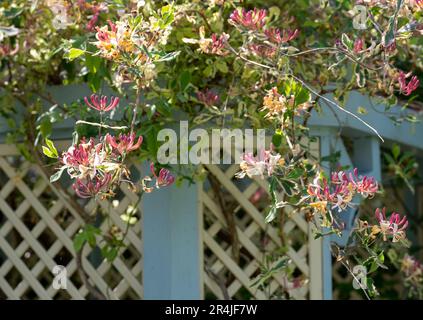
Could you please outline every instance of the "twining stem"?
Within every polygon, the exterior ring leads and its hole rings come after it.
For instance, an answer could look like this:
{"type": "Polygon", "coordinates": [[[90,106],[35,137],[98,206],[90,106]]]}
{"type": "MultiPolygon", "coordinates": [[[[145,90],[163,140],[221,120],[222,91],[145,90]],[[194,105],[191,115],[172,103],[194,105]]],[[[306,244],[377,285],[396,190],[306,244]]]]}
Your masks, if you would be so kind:
{"type": "Polygon", "coordinates": [[[111,126],[99,123],[95,123],[82,120],[78,120],[76,123],[76,125],[82,124],[89,125],[102,128],[114,130],[123,130],[127,129],[127,126],[111,126]]]}
{"type": "Polygon", "coordinates": [[[132,135],[134,131],[137,115],[137,109],[139,104],[140,98],[140,94],[141,92],[140,87],[141,86],[137,85],[136,96],[136,98],[133,109],[133,113],[132,117],[131,126],[130,134],[132,135]]]}
{"type": "MultiPolygon", "coordinates": [[[[318,97],[339,109],[339,110],[344,112],[356,119],[362,123],[377,135],[382,142],[384,142],[384,140],[381,136],[376,129],[375,129],[369,124],[353,113],[346,109],[342,107],[333,101],[321,95],[310,86],[302,80],[291,73],[287,74],[281,74],[280,77],[290,77],[298,81],[312,93],[318,97]]],[[[248,59],[244,57],[231,46],[228,43],[227,46],[231,52],[232,52],[238,57],[248,63],[270,70],[275,72],[279,71],[273,66],[262,64],[248,59]]]]}

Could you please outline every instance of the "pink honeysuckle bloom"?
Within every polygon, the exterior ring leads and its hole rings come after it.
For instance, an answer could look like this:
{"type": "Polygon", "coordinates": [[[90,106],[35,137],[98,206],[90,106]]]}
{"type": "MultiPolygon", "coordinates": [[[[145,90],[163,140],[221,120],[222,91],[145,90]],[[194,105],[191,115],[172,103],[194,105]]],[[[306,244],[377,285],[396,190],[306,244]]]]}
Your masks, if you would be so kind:
{"type": "Polygon", "coordinates": [[[116,137],[114,137],[109,134],[107,134],[105,139],[108,144],[118,151],[118,153],[122,155],[138,149],[141,145],[143,140],[143,136],[139,136],[137,141],[135,144],[135,140],[136,138],[135,133],[131,133],[133,134],[120,134],[118,139],[116,141],[116,137]]]}
{"type": "Polygon", "coordinates": [[[9,44],[1,44],[0,47],[0,58],[1,58],[9,56],[13,56],[18,53],[19,49],[19,43],[16,43],[15,49],[14,47],[13,50],[9,44]]]}
{"type": "Polygon", "coordinates": [[[256,157],[251,153],[245,153],[242,157],[242,161],[240,164],[241,171],[236,174],[236,178],[244,178],[246,174],[250,178],[255,176],[259,176],[264,180],[265,175],[270,176],[272,175],[275,169],[280,162],[281,158],[281,154],[272,154],[271,150],[265,151],[267,150],[262,149],[256,157]]]}
{"type": "Polygon", "coordinates": [[[326,179],[320,179],[317,176],[312,183],[308,187],[308,194],[320,201],[324,201],[331,205],[333,209],[337,208],[339,212],[344,210],[349,207],[354,206],[351,202],[355,194],[359,194],[365,198],[371,198],[378,190],[378,184],[374,177],[363,176],[359,176],[357,168],[355,168],[352,173],[348,173],[341,171],[332,173],[330,185],[326,179]]]}
{"type": "Polygon", "coordinates": [[[85,102],[89,107],[101,112],[107,112],[112,110],[117,107],[119,102],[119,98],[117,97],[112,97],[110,98],[110,102],[108,105],[108,97],[106,96],[101,96],[101,97],[95,94],[90,95],[91,104],[87,97],[83,97],[85,102]]]}
{"type": "Polygon", "coordinates": [[[158,188],[168,186],[172,184],[173,183],[175,178],[174,177],[170,172],[168,169],[162,168],[159,171],[159,175],[157,176],[155,172],[155,168],[153,163],[151,163],[150,168],[151,171],[156,180],[156,187],[158,188]]]}
{"type": "Polygon", "coordinates": [[[253,43],[248,46],[248,47],[252,53],[256,55],[257,56],[267,58],[271,58],[275,56],[276,52],[277,51],[275,47],[267,46],[268,45],[256,44],[253,43]]]}
{"type": "Polygon", "coordinates": [[[220,99],[219,95],[208,89],[205,89],[207,90],[197,92],[197,99],[201,102],[205,104],[207,106],[212,106],[216,105],[219,101],[220,99]]]}
{"type": "Polygon", "coordinates": [[[299,30],[298,29],[292,30],[281,30],[277,28],[270,28],[264,31],[264,32],[268,39],[272,42],[279,44],[286,43],[294,39],[298,36],[299,32],[299,30]]]}
{"type": "Polygon", "coordinates": [[[407,96],[408,96],[415,90],[419,87],[419,79],[416,77],[418,76],[414,76],[413,77],[411,73],[406,74],[402,71],[399,72],[398,80],[400,87],[400,92],[407,96]],[[412,76],[408,83],[407,84],[406,79],[410,77],[411,76],[412,76]]]}
{"type": "Polygon", "coordinates": [[[264,9],[259,9],[255,8],[252,10],[246,11],[245,9],[239,10],[234,10],[230,16],[229,22],[234,25],[240,27],[255,31],[260,30],[263,28],[266,22],[267,11],[264,9]]]}
{"type": "Polygon", "coordinates": [[[83,137],[78,145],[72,145],[67,151],[63,152],[61,159],[60,159],[63,164],[67,167],[67,171],[70,177],[74,178],[78,178],[82,179],[88,176],[92,178],[96,175],[97,167],[102,164],[105,158],[105,154],[102,147],[104,145],[101,143],[95,145],[93,138],[92,138],[87,142],[83,137]]]}
{"type": "Polygon", "coordinates": [[[155,181],[154,180],[154,184],[151,183],[153,180],[150,176],[146,176],[142,181],[143,189],[145,192],[150,193],[155,189],[153,188],[160,189],[161,187],[165,187],[170,185],[174,183],[175,178],[170,172],[168,169],[162,168],[159,170],[159,174],[157,175],[155,171],[154,163],[150,163],[150,170],[153,176],[155,181]]]}
{"type": "Polygon", "coordinates": [[[93,178],[88,177],[85,179],[76,179],[76,180],[72,187],[78,196],[82,198],[89,198],[106,193],[106,192],[110,191],[111,184],[112,180],[112,175],[107,173],[102,177],[97,175],[93,178]]]}
{"type": "Polygon", "coordinates": [[[378,207],[375,212],[376,217],[379,222],[379,225],[384,241],[387,241],[387,236],[391,234],[393,238],[392,242],[397,242],[400,240],[405,238],[405,231],[408,225],[408,221],[406,215],[401,219],[400,214],[393,212],[388,220],[386,216],[386,210],[384,207],[381,211],[378,207]]]}
{"type": "Polygon", "coordinates": [[[86,26],[86,29],[89,31],[93,31],[95,28],[98,21],[99,16],[99,12],[98,12],[94,14],[89,21],[86,26]]]}
{"type": "Polygon", "coordinates": [[[361,38],[357,38],[354,43],[353,50],[356,53],[358,53],[362,51],[363,49],[364,42],[363,41],[361,38]]]}
{"type": "Polygon", "coordinates": [[[211,34],[211,44],[207,49],[207,53],[219,55],[224,56],[228,54],[229,52],[225,50],[226,44],[230,36],[224,33],[219,36],[215,34],[211,34]]]}
{"type": "Polygon", "coordinates": [[[92,137],[87,143],[83,137],[78,145],[72,145],[67,151],[63,153],[61,160],[65,165],[77,167],[81,165],[85,166],[89,166],[91,157],[92,151],[95,147],[94,141],[92,137]]]}
{"type": "Polygon", "coordinates": [[[401,271],[404,272],[405,276],[406,276],[407,280],[416,282],[416,283],[420,284],[422,280],[423,274],[423,268],[422,264],[413,257],[407,254],[402,258],[401,265],[401,271]]]}

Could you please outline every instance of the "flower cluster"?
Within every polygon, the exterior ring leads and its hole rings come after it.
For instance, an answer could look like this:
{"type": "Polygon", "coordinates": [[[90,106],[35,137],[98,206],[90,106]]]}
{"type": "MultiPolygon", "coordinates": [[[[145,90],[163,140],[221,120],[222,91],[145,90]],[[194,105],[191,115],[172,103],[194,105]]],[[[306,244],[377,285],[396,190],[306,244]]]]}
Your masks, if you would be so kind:
{"type": "Polygon", "coordinates": [[[77,195],[84,198],[98,196],[103,197],[112,196],[114,187],[122,182],[125,177],[129,183],[129,171],[124,163],[124,159],[126,154],[139,148],[142,142],[142,136],[139,137],[137,143],[134,143],[135,138],[135,134],[131,134],[127,135],[121,134],[118,139],[108,134],[96,144],[93,138],[87,141],[83,137],[78,144],[73,145],[61,155],[60,160],[63,165],[61,171],[66,170],[70,177],[76,180],[73,187],[77,195]]]}
{"type": "Polygon", "coordinates": [[[18,53],[19,49],[19,44],[17,43],[14,49],[13,47],[13,50],[9,44],[0,44],[0,59],[5,57],[12,56],[13,56],[18,53]]]}
{"type": "Polygon", "coordinates": [[[47,0],[47,5],[50,9],[54,15],[54,17],[52,21],[53,27],[57,29],[66,29],[70,24],[71,26],[72,22],[69,15],[68,16],[68,11],[69,5],[63,0],[47,0]]]}
{"type": "Polygon", "coordinates": [[[197,99],[205,105],[208,106],[213,106],[217,104],[215,103],[218,103],[220,99],[219,95],[208,89],[205,89],[207,90],[197,92],[197,99]]]}
{"type": "Polygon", "coordinates": [[[223,56],[227,55],[229,53],[226,49],[226,44],[229,38],[229,34],[224,33],[219,36],[215,34],[212,34],[210,39],[203,38],[200,42],[200,49],[204,52],[210,54],[218,55],[223,56]]]}
{"type": "Polygon", "coordinates": [[[408,96],[415,90],[419,87],[419,80],[416,76],[412,76],[409,82],[407,84],[406,79],[411,76],[411,73],[406,74],[402,71],[399,72],[398,80],[400,88],[400,92],[407,96],[408,96]]]}
{"type": "Polygon", "coordinates": [[[274,118],[278,117],[279,118],[283,116],[288,110],[292,110],[297,116],[302,111],[307,111],[310,105],[310,102],[306,102],[299,105],[295,105],[295,96],[286,97],[285,95],[279,93],[277,87],[273,87],[273,88],[269,90],[267,94],[263,100],[263,107],[260,111],[266,111],[265,118],[274,118]],[[295,106],[295,110],[293,110],[294,106],[295,106]]]}
{"type": "Polygon", "coordinates": [[[264,31],[264,33],[268,39],[268,40],[272,42],[280,45],[281,44],[286,43],[294,39],[298,36],[299,32],[299,30],[298,29],[292,30],[281,30],[277,28],[269,28],[264,31]]]}
{"type": "Polygon", "coordinates": [[[242,162],[240,163],[240,167],[241,171],[236,174],[236,178],[244,178],[246,174],[250,178],[258,176],[264,179],[265,175],[270,176],[274,173],[275,170],[278,165],[282,165],[284,161],[279,153],[273,154],[272,150],[266,150],[262,149],[256,157],[251,153],[247,153],[242,156],[242,162]]]}
{"type": "Polygon", "coordinates": [[[117,97],[112,97],[110,98],[110,102],[108,105],[108,98],[107,96],[103,96],[99,97],[98,95],[92,94],[90,97],[90,102],[87,97],[84,97],[84,100],[87,105],[91,108],[96,110],[100,112],[108,112],[112,110],[118,106],[119,102],[119,98],[117,97]]]}
{"type": "Polygon", "coordinates": [[[199,33],[200,39],[185,38],[182,40],[186,43],[197,44],[199,45],[199,50],[205,53],[210,54],[222,56],[226,56],[229,52],[226,47],[229,37],[229,35],[223,32],[220,36],[216,34],[212,34],[210,38],[206,38],[206,34],[204,26],[199,27],[199,33]]]}
{"type": "Polygon", "coordinates": [[[275,56],[277,50],[273,47],[266,45],[253,43],[248,46],[248,47],[251,52],[255,55],[264,58],[271,58],[275,56]]]}
{"type": "Polygon", "coordinates": [[[401,261],[401,270],[403,273],[405,277],[405,281],[412,286],[417,288],[422,286],[423,284],[423,268],[422,264],[413,257],[408,255],[405,255],[401,261]]]}
{"type": "Polygon", "coordinates": [[[132,39],[131,32],[129,25],[125,22],[120,22],[114,23],[109,20],[109,26],[104,26],[100,28],[96,26],[96,38],[98,41],[94,43],[100,51],[100,53],[104,58],[112,60],[120,58],[121,55],[125,53],[130,53],[135,49],[135,45],[132,39]]]}
{"type": "Polygon", "coordinates": [[[153,176],[153,178],[149,177],[151,176],[146,176],[142,181],[143,186],[143,190],[148,193],[151,193],[154,189],[155,188],[159,189],[159,188],[168,186],[172,184],[174,184],[173,183],[175,179],[168,169],[162,168],[159,170],[159,174],[157,176],[155,168],[153,163],[151,163],[150,168],[150,170],[153,176]]]}
{"type": "Polygon", "coordinates": [[[254,31],[260,30],[264,27],[266,22],[267,12],[265,9],[259,9],[255,8],[252,10],[247,11],[244,7],[242,10],[234,10],[230,16],[229,22],[233,25],[239,27],[254,31]]]}
{"type": "Polygon", "coordinates": [[[96,27],[99,17],[100,13],[108,11],[107,5],[104,3],[87,2],[86,0],[77,0],[77,4],[79,8],[82,12],[91,12],[92,14],[87,24],[86,25],[86,30],[91,31],[95,30],[95,25],[96,27]]]}
{"type": "Polygon", "coordinates": [[[354,53],[360,53],[363,49],[364,43],[362,39],[361,38],[357,38],[354,42],[353,49],[354,53]]]}
{"type": "MultiPolygon", "coordinates": [[[[122,17],[121,20],[116,22],[108,21],[108,25],[101,27],[96,27],[96,37],[97,41],[93,43],[99,50],[99,54],[106,59],[123,64],[130,67],[130,71],[134,68],[143,72],[146,80],[150,80],[155,76],[154,67],[154,62],[159,61],[162,57],[159,53],[159,45],[166,43],[169,32],[169,27],[159,26],[160,24],[152,18],[148,20],[136,23],[129,18],[122,17]]],[[[139,71],[135,72],[139,76],[139,71]]]]}
{"type": "Polygon", "coordinates": [[[393,212],[389,218],[389,220],[386,216],[386,210],[384,207],[381,211],[378,207],[375,212],[376,217],[379,223],[379,225],[372,226],[372,235],[376,235],[381,233],[383,237],[383,241],[387,241],[388,237],[392,237],[392,242],[397,242],[401,240],[406,238],[405,231],[408,225],[408,221],[405,215],[402,219],[400,215],[401,214],[393,212]]]}
{"type": "Polygon", "coordinates": [[[120,134],[118,139],[117,139],[109,134],[107,134],[105,139],[108,144],[119,154],[121,155],[125,155],[129,153],[130,152],[137,150],[141,145],[143,140],[143,136],[139,136],[137,141],[135,144],[135,140],[136,138],[135,133],[134,133],[126,135],[127,134],[120,134]]]}
{"type": "Polygon", "coordinates": [[[359,176],[357,168],[355,168],[352,174],[341,171],[332,173],[330,183],[325,179],[321,179],[317,176],[314,180],[308,187],[308,193],[314,201],[310,205],[318,211],[322,213],[326,212],[327,205],[331,205],[331,209],[337,208],[339,213],[348,207],[353,205],[352,203],[353,197],[357,194],[359,194],[365,198],[372,197],[378,190],[378,184],[374,178],[375,177],[359,176]]]}

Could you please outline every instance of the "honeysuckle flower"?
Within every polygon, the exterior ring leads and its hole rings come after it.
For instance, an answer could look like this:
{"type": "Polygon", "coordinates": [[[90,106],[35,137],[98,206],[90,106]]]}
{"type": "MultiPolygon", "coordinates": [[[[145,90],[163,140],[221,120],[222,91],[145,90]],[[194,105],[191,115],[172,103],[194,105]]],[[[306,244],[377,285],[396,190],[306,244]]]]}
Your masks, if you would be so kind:
{"type": "Polygon", "coordinates": [[[0,58],[2,58],[10,56],[14,56],[19,50],[19,43],[16,43],[15,48],[14,46],[13,50],[9,44],[0,44],[0,58]]]}
{"type": "Polygon", "coordinates": [[[152,163],[151,162],[150,169],[151,171],[156,180],[156,187],[158,188],[168,186],[174,183],[174,176],[172,175],[168,169],[162,168],[159,170],[159,174],[157,175],[156,176],[154,164],[152,163]]]}
{"type": "Polygon", "coordinates": [[[119,21],[115,23],[109,20],[108,22],[109,26],[104,26],[100,28],[96,26],[96,37],[98,41],[94,43],[100,50],[101,55],[107,59],[116,59],[120,57],[121,53],[133,53],[137,47],[132,37],[131,30],[129,26],[126,22],[119,21]]]}
{"type": "Polygon", "coordinates": [[[108,103],[108,97],[106,96],[101,96],[101,97],[95,94],[90,95],[90,100],[89,102],[88,97],[84,97],[84,100],[87,105],[91,108],[101,112],[107,112],[112,110],[118,106],[119,102],[120,99],[117,97],[113,97],[113,95],[110,99],[110,103],[108,103]]]}
{"type": "Polygon", "coordinates": [[[295,105],[295,97],[293,96],[287,97],[284,95],[279,93],[277,87],[274,87],[268,91],[266,96],[263,99],[263,106],[261,110],[267,112],[264,118],[270,118],[270,119],[283,116],[283,114],[287,112],[288,109],[292,109],[295,107],[294,114],[299,115],[301,111],[307,111],[311,103],[309,101],[296,106],[295,105]]]}
{"type": "Polygon", "coordinates": [[[96,145],[92,137],[87,143],[84,137],[78,145],[73,145],[66,151],[62,154],[61,161],[67,168],[67,172],[71,178],[78,178],[83,179],[88,176],[92,178],[96,175],[98,166],[103,165],[106,156],[103,147],[102,142],[96,145]]]}
{"type": "Polygon", "coordinates": [[[404,274],[406,278],[407,281],[410,281],[415,284],[421,284],[423,280],[423,268],[422,264],[413,257],[407,254],[402,258],[401,263],[401,270],[404,274]]]}
{"type": "Polygon", "coordinates": [[[49,1],[47,4],[54,15],[54,17],[52,21],[53,27],[57,29],[64,29],[68,27],[72,22],[67,12],[68,8],[65,1],[57,0],[55,1],[49,1]]]}
{"type": "Polygon", "coordinates": [[[89,165],[92,152],[93,149],[95,149],[95,144],[92,137],[87,143],[83,137],[78,145],[72,145],[67,151],[63,153],[61,160],[65,165],[78,167],[79,165],[87,166],[89,165]]]}
{"type": "Polygon", "coordinates": [[[230,53],[226,48],[227,42],[229,38],[229,35],[225,33],[220,34],[222,35],[212,34],[210,38],[205,38],[205,29],[203,25],[199,29],[199,33],[200,39],[184,38],[182,42],[193,44],[198,44],[201,51],[208,54],[212,54],[221,56],[225,56],[230,53]]]}
{"type": "Polygon", "coordinates": [[[419,87],[419,80],[416,76],[412,76],[411,72],[407,74],[406,74],[402,71],[399,72],[398,80],[400,88],[400,92],[405,95],[408,96],[415,90],[419,87]],[[410,77],[411,75],[411,79],[407,84],[406,79],[410,77]]]}
{"type": "Polygon", "coordinates": [[[214,54],[224,56],[228,54],[229,52],[225,49],[227,41],[228,41],[229,37],[229,35],[225,33],[224,33],[219,36],[215,34],[211,34],[211,41],[205,45],[201,46],[203,51],[206,53],[214,54]]]}
{"type": "Polygon", "coordinates": [[[94,14],[93,15],[89,21],[86,26],[86,29],[89,31],[93,31],[98,21],[99,16],[99,12],[98,12],[94,14]]]}
{"type": "Polygon", "coordinates": [[[155,188],[159,189],[159,188],[168,186],[174,183],[175,178],[168,169],[162,168],[159,170],[159,174],[157,175],[155,170],[154,163],[150,163],[150,170],[155,180],[152,186],[151,183],[154,179],[149,176],[147,176],[142,180],[143,190],[148,193],[151,193],[154,189],[155,188]]]}
{"type": "Polygon", "coordinates": [[[279,44],[286,43],[294,39],[298,36],[299,32],[299,30],[298,29],[292,30],[281,30],[277,28],[269,28],[264,31],[264,34],[267,36],[268,40],[274,43],[279,44]]]}
{"type": "Polygon", "coordinates": [[[378,207],[375,212],[375,215],[379,223],[380,232],[382,233],[384,241],[387,241],[387,236],[392,236],[392,241],[397,242],[405,238],[405,231],[408,225],[408,221],[406,215],[401,219],[400,214],[393,212],[387,220],[386,214],[386,210],[384,207],[381,211],[378,207]]]}
{"type": "Polygon", "coordinates": [[[267,13],[266,9],[259,9],[255,8],[252,10],[247,11],[244,7],[242,10],[234,10],[230,16],[229,23],[235,26],[244,28],[255,31],[260,30],[265,26],[267,13]]]}
{"type": "Polygon", "coordinates": [[[255,157],[252,153],[245,153],[242,157],[242,162],[240,163],[240,167],[241,171],[236,174],[236,178],[244,178],[246,174],[250,178],[258,176],[264,179],[265,175],[270,176],[272,175],[275,169],[280,163],[282,159],[280,154],[272,154],[271,150],[267,150],[262,149],[255,157]]]}
{"type": "Polygon", "coordinates": [[[207,106],[213,106],[217,104],[215,103],[218,103],[220,99],[219,95],[208,89],[205,89],[207,90],[197,92],[197,99],[201,102],[205,104],[207,106]]]}
{"type": "Polygon", "coordinates": [[[317,201],[309,204],[311,208],[317,209],[315,210],[321,213],[324,214],[327,212],[327,201],[317,201]]]}
{"type": "Polygon", "coordinates": [[[88,177],[85,179],[76,179],[76,180],[72,187],[77,195],[82,198],[89,198],[94,197],[99,195],[104,197],[111,193],[111,187],[110,185],[112,181],[112,175],[107,173],[101,178],[98,174],[93,178],[88,177]]]}
{"type": "Polygon", "coordinates": [[[109,134],[107,134],[105,139],[108,144],[118,151],[119,154],[123,155],[136,150],[141,146],[143,140],[143,136],[139,136],[137,141],[135,142],[136,137],[134,132],[131,134],[120,134],[118,139],[116,141],[116,137],[114,137],[109,134]]]}
{"type": "Polygon", "coordinates": [[[248,46],[248,47],[251,52],[255,55],[261,57],[267,58],[271,58],[275,56],[277,50],[276,49],[276,48],[266,45],[260,44],[255,44],[253,43],[248,46]]]}
{"type": "Polygon", "coordinates": [[[326,201],[330,204],[332,209],[338,209],[339,212],[343,211],[349,207],[353,206],[352,200],[355,194],[359,194],[365,198],[371,198],[378,190],[378,184],[374,178],[375,177],[359,176],[357,168],[355,168],[352,173],[348,173],[341,171],[332,173],[330,185],[326,179],[321,179],[317,176],[308,187],[308,192],[310,196],[321,201],[326,201]]]}
{"type": "Polygon", "coordinates": [[[363,41],[361,38],[357,38],[354,43],[353,50],[356,53],[358,53],[362,51],[363,49],[364,42],[363,41]]]}

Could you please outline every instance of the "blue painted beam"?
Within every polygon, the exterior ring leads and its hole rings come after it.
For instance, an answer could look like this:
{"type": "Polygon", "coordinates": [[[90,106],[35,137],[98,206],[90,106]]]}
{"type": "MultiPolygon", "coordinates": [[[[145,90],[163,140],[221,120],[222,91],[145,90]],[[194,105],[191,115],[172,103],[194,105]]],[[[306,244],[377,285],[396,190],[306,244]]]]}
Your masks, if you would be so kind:
{"type": "MultiPolygon", "coordinates": [[[[357,92],[351,92],[346,103],[346,109],[356,114],[358,107],[362,107],[366,108],[368,113],[365,115],[359,115],[360,118],[365,121],[378,131],[383,138],[388,141],[394,141],[412,147],[419,149],[423,151],[423,125],[420,123],[414,124],[405,122],[398,126],[393,123],[383,112],[385,109],[385,105],[379,104],[374,100],[370,100],[370,98],[357,92]]],[[[331,111],[324,103],[322,113],[313,111],[309,121],[310,128],[321,127],[330,127],[339,129],[341,125],[343,129],[342,133],[357,137],[364,136],[375,136],[375,134],[361,122],[333,106],[331,111]]],[[[400,112],[407,112],[416,116],[415,112],[410,110],[402,111],[400,105],[389,110],[394,114],[400,114],[400,112]]],[[[333,100],[333,96],[329,94],[324,96],[333,100]]]]}
{"type": "Polygon", "coordinates": [[[199,205],[199,193],[198,186],[185,183],[180,186],[173,186],[157,190],[150,194],[145,195],[142,205],[143,219],[143,260],[144,264],[143,275],[144,299],[202,299],[203,295],[202,269],[203,263],[202,258],[201,225],[202,217],[199,205]]]}

